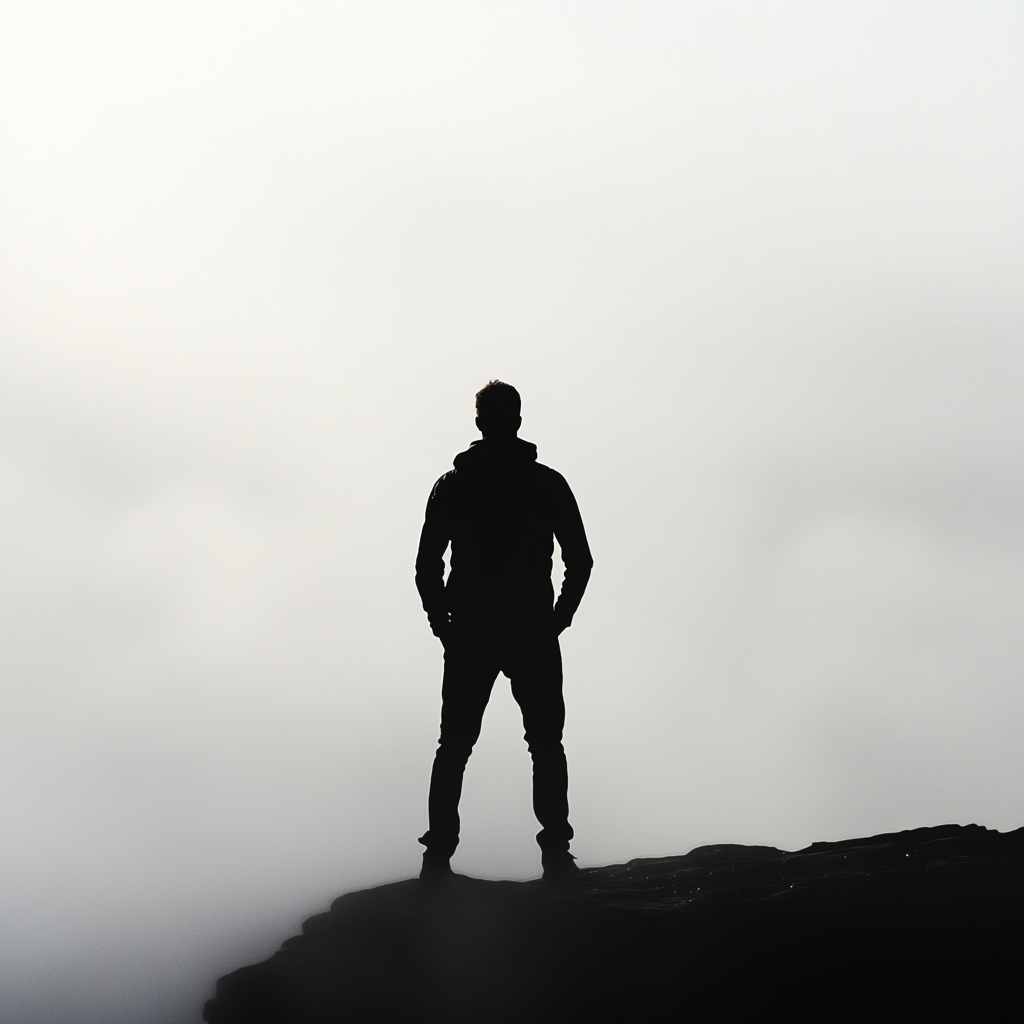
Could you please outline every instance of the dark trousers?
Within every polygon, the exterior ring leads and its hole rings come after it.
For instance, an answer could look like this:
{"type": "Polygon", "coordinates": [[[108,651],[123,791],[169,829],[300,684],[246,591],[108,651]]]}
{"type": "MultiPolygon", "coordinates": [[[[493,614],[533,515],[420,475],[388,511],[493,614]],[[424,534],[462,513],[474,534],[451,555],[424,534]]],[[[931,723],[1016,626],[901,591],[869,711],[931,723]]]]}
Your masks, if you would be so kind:
{"type": "Polygon", "coordinates": [[[459,841],[460,819],[458,809],[466,764],[480,732],[482,718],[499,671],[510,677],[512,693],[522,712],[526,741],[533,760],[533,808],[542,829],[536,837],[543,852],[567,852],[573,831],[568,821],[567,765],[562,743],[565,712],[562,690],[562,665],[558,639],[551,628],[453,627],[446,640],[440,737],[432,768],[428,806],[429,830],[420,840],[431,852],[447,857],[453,853],[459,841]]]}

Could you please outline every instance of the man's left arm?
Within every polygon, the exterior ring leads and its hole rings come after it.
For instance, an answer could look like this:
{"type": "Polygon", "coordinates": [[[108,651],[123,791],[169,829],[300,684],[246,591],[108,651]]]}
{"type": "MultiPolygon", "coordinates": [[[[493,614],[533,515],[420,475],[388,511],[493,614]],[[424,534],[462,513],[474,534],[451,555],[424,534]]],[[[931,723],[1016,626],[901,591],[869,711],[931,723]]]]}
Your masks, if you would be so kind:
{"type": "Polygon", "coordinates": [[[444,490],[445,478],[443,477],[435,484],[428,501],[415,564],[415,582],[432,631],[442,642],[447,629],[449,618],[445,597],[444,572],[444,555],[450,541],[450,534],[444,490]]]}

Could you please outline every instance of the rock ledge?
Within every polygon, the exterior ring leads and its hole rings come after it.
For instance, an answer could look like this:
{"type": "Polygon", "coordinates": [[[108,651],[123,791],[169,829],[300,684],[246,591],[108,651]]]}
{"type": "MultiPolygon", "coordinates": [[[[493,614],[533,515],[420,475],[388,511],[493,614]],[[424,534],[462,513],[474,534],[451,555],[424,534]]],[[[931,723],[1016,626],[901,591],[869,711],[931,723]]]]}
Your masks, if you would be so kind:
{"type": "Polygon", "coordinates": [[[303,924],[303,934],[287,940],[273,958],[222,977],[203,1014],[209,1024],[336,1024],[344,1022],[559,1022],[729,1020],[740,1014],[784,1014],[797,1019],[849,1020],[878,1017],[979,1019],[1020,1001],[1018,980],[1024,945],[1024,828],[1004,834],[973,825],[946,825],[835,843],[818,843],[798,852],[734,845],[700,847],[685,855],[584,870],[579,886],[568,888],[457,877],[448,885],[431,890],[414,879],[347,894],[303,924]]]}

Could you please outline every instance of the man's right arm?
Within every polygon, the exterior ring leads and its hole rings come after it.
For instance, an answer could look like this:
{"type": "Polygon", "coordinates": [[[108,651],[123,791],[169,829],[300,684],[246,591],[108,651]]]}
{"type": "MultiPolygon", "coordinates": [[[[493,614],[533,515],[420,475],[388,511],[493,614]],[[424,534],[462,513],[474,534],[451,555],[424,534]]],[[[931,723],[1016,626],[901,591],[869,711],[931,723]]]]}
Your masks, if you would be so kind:
{"type": "Polygon", "coordinates": [[[450,524],[447,512],[446,488],[447,474],[437,481],[427,502],[425,519],[420,538],[415,568],[415,582],[433,634],[443,640],[449,620],[444,591],[444,555],[450,540],[450,524]]]}
{"type": "Polygon", "coordinates": [[[561,590],[554,608],[555,623],[559,633],[569,626],[580,603],[588,583],[593,565],[593,560],[583,523],[575,498],[568,484],[560,474],[555,474],[555,516],[554,533],[560,547],[565,572],[561,590]]]}

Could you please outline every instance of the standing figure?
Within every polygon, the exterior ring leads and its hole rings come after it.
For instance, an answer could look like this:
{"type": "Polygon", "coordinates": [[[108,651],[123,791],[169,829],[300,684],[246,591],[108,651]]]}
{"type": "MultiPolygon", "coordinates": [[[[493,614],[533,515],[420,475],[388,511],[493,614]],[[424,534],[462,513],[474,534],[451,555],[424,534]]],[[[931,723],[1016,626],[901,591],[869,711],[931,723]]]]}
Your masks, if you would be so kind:
{"type": "Polygon", "coordinates": [[[449,863],[459,841],[460,819],[458,809],[466,763],[479,734],[483,714],[499,671],[510,678],[512,693],[522,712],[526,741],[533,761],[533,807],[542,830],[537,834],[545,879],[564,880],[579,871],[568,848],[574,832],[568,821],[567,766],[562,741],[565,710],[562,693],[562,666],[558,637],[571,623],[587,585],[593,562],[577,503],[563,476],[538,462],[536,446],[519,438],[521,399],[514,386],[494,380],[476,395],[476,425],[484,437],[454,459],[454,468],[437,481],[429,498],[416,561],[416,583],[432,630],[445,647],[440,737],[432,768],[428,806],[430,828],[419,840],[425,847],[421,878],[435,881],[451,874],[449,863]],[[566,574],[556,603],[552,583],[553,542],[557,538],[566,574]],[[444,553],[451,544],[449,578],[444,581],[444,553]]]}

